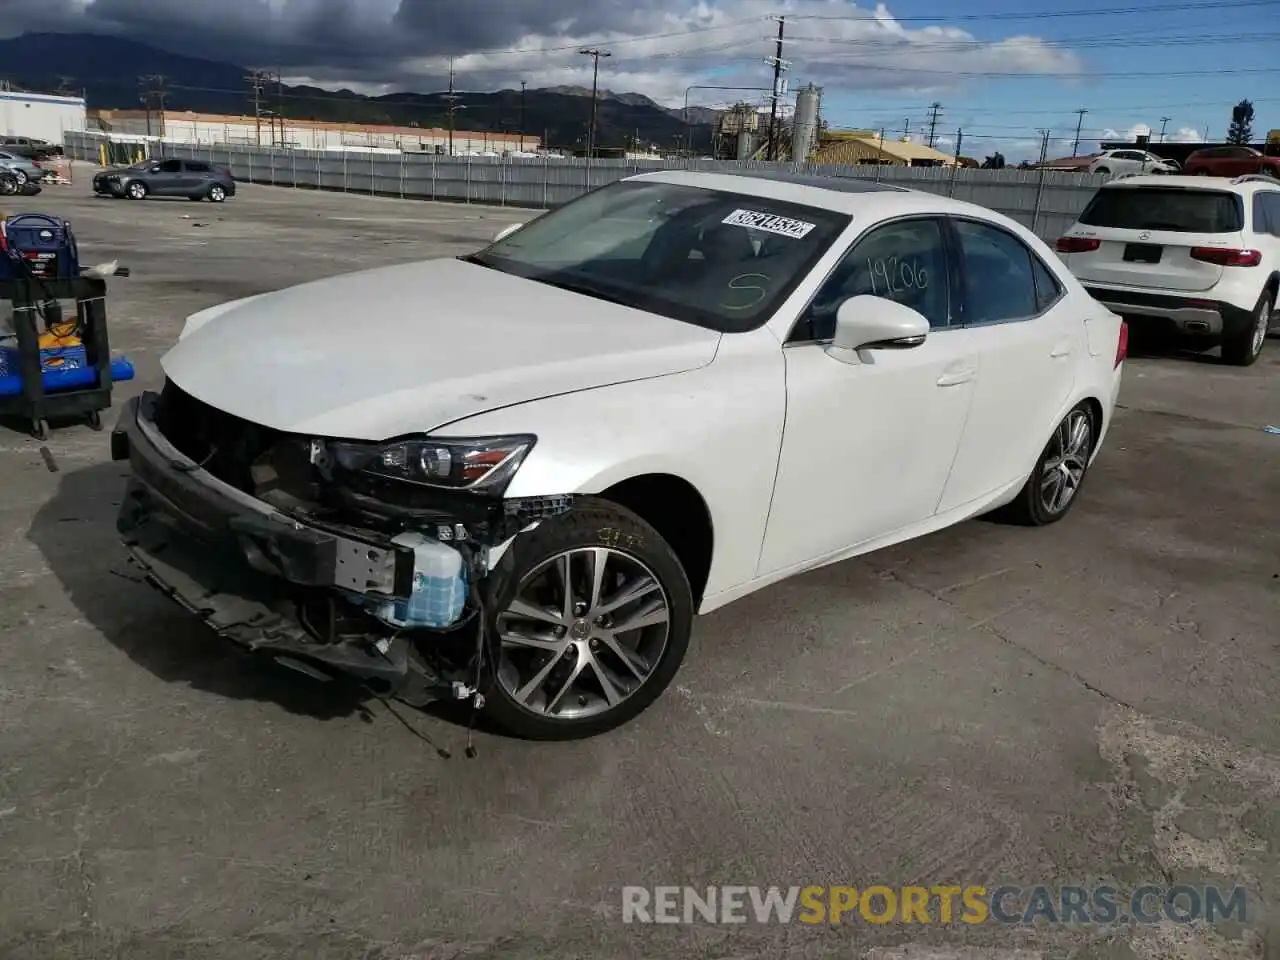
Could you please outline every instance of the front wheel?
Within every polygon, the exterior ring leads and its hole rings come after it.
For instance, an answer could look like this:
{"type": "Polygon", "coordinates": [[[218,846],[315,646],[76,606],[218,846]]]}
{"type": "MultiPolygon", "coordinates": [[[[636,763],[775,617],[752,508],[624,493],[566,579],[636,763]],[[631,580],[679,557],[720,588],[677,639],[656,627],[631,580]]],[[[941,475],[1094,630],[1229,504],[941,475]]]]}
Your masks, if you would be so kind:
{"type": "Polygon", "coordinates": [[[1090,463],[1098,429],[1088,408],[1082,404],[1072,409],[1058,426],[1045,448],[1039,461],[1017,498],[1008,506],[1011,518],[1028,526],[1045,526],[1064,518],[1077,497],[1090,463]]]}
{"type": "Polygon", "coordinates": [[[589,737],[617,727],[644,711],[672,681],[687,651],[694,612],[692,592],[680,560],[655,529],[631,511],[606,501],[594,501],[539,526],[513,543],[509,567],[501,571],[491,600],[489,666],[486,687],[487,712],[509,733],[531,740],[565,740],[589,737]]]}
{"type": "Polygon", "coordinates": [[[207,195],[209,200],[214,203],[221,203],[225,201],[227,196],[225,188],[219,184],[214,184],[209,189],[207,195]]]}
{"type": "Polygon", "coordinates": [[[25,186],[29,180],[28,175],[22,169],[16,168],[13,171],[13,175],[19,186],[25,186]]]}
{"type": "Polygon", "coordinates": [[[1111,171],[1106,167],[1100,167],[1093,171],[1097,174],[1105,175],[1109,175],[1111,171]]]}
{"type": "Polygon", "coordinates": [[[142,200],[146,198],[149,192],[146,184],[140,181],[133,181],[128,184],[126,191],[127,196],[133,200],[142,200]]]}

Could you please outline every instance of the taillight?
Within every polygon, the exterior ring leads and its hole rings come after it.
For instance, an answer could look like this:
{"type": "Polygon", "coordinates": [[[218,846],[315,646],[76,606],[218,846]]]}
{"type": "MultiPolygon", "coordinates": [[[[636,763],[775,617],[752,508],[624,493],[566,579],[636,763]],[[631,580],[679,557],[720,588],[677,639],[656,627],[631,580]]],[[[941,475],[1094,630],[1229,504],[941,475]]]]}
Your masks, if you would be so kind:
{"type": "Polygon", "coordinates": [[[1060,253],[1079,253],[1097,250],[1100,246],[1100,240],[1093,238],[1065,236],[1057,239],[1056,250],[1060,253]]]}
{"type": "Polygon", "coordinates": [[[1120,326],[1115,363],[1115,367],[1119,367],[1122,362],[1126,359],[1128,347],[1129,331],[1128,323],[1122,320],[1120,326]]]}
{"type": "Polygon", "coordinates": [[[1255,267],[1261,265],[1262,255],[1260,251],[1251,249],[1243,249],[1208,247],[1193,247],[1190,252],[1190,257],[1195,260],[1225,267],[1255,267]]]}

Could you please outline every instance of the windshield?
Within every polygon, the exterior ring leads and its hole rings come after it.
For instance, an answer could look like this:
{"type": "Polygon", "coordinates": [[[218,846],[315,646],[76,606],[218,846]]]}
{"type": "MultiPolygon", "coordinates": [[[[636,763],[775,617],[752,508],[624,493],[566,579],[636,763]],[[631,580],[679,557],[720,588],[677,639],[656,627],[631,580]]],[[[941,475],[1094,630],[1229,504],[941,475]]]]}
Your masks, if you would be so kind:
{"type": "Polygon", "coordinates": [[[1228,233],[1241,231],[1243,224],[1243,208],[1235,194],[1215,191],[1158,187],[1123,187],[1100,189],[1078,220],[1082,225],[1114,228],[1199,233],[1228,233]]]}
{"type": "Polygon", "coordinates": [[[725,332],[743,332],[763,325],[850,221],[848,216],[818,208],[688,186],[651,181],[624,181],[602,188],[541,217],[469,259],[500,271],[725,332]]]}

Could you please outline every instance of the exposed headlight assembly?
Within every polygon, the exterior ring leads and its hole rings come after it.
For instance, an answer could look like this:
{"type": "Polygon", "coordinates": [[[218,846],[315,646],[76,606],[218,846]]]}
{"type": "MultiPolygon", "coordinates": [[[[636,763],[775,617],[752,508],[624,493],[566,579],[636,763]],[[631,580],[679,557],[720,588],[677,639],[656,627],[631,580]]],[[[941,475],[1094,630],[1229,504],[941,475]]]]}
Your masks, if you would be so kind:
{"type": "Polygon", "coordinates": [[[532,434],[511,436],[472,438],[439,438],[427,437],[402,440],[380,446],[372,446],[343,443],[332,444],[330,448],[340,466],[374,476],[429,487],[501,495],[537,440],[532,434]]]}

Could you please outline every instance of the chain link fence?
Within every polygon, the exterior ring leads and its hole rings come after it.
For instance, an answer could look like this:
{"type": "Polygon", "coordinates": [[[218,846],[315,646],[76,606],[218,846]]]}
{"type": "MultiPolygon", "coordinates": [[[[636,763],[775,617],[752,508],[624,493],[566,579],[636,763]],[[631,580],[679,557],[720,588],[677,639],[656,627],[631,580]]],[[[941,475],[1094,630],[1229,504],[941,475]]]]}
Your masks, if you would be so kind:
{"type": "Polygon", "coordinates": [[[227,144],[196,144],[137,139],[123,147],[98,133],[66,133],[64,145],[67,156],[90,162],[115,162],[118,155],[147,151],[150,155],[198,159],[228,168],[239,182],[407,198],[541,209],[555,207],[603,185],[640,172],[670,169],[733,173],[745,170],[768,170],[881,181],[969,201],[1007,215],[1048,240],[1061,235],[1077,217],[1106,176],[1031,169],[984,170],[955,168],[773,163],[760,161],[666,160],[597,160],[508,157],[469,157],[359,150],[307,150],[227,144]]]}

